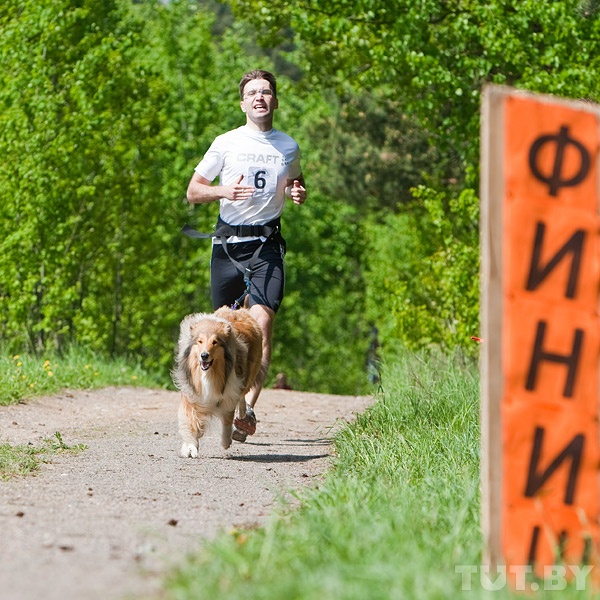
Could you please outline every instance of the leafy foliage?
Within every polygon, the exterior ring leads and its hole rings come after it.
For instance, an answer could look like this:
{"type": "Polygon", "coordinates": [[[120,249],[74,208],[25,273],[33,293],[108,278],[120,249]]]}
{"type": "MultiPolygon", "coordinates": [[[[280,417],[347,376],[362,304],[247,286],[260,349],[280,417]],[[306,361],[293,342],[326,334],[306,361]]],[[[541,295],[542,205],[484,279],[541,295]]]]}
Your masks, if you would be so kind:
{"type": "Polygon", "coordinates": [[[559,0],[551,2],[496,0],[489,2],[426,0],[422,2],[371,0],[303,0],[230,0],[236,16],[252,22],[265,46],[273,46],[285,40],[296,45],[293,55],[313,85],[332,90],[353,110],[347,131],[339,133],[342,118],[336,121],[329,138],[336,144],[334,157],[341,170],[340,179],[350,181],[357,198],[368,197],[370,226],[363,228],[369,237],[364,267],[370,318],[379,325],[385,346],[392,346],[400,339],[413,348],[440,342],[449,346],[462,345],[477,328],[478,206],[477,201],[481,88],[488,82],[516,86],[533,91],[594,100],[600,99],[599,66],[600,24],[598,2],[586,0],[559,0]],[[382,155],[388,155],[412,159],[389,163],[389,173],[377,170],[382,155]],[[382,128],[375,107],[383,107],[388,121],[382,128]],[[372,189],[365,185],[367,173],[379,174],[372,189]],[[368,107],[367,132],[360,126],[364,106],[368,107]],[[428,141],[428,150],[413,141],[428,141]],[[411,190],[413,201],[408,201],[406,191],[411,190]],[[403,202],[394,204],[394,196],[403,202]]]}
{"type": "Polygon", "coordinates": [[[423,182],[423,177],[434,168],[439,173],[444,171],[444,160],[432,145],[428,145],[426,133],[403,110],[402,103],[381,93],[357,94],[347,87],[336,96],[330,91],[324,95],[330,104],[329,114],[319,114],[304,126],[308,131],[308,143],[318,154],[319,168],[314,171],[312,184],[330,197],[356,206],[363,214],[388,210],[396,210],[411,199],[410,189],[423,182]]]}
{"type": "Polygon", "coordinates": [[[343,380],[345,389],[353,393],[367,389],[365,366],[369,342],[369,325],[365,318],[364,292],[361,277],[360,257],[364,251],[358,210],[349,205],[329,201],[314,191],[303,207],[289,207],[282,222],[288,239],[286,297],[276,324],[277,335],[286,340],[286,344],[277,346],[274,353],[275,364],[284,364],[292,383],[306,389],[314,389],[314,382],[318,382],[319,390],[328,393],[339,392],[343,380]]]}
{"type": "MultiPolygon", "coordinates": [[[[5,316],[3,337],[36,352],[51,344],[58,348],[76,340],[107,352],[142,351],[159,337],[146,327],[148,298],[154,305],[183,306],[176,291],[163,285],[165,270],[156,267],[170,254],[176,265],[179,242],[168,233],[179,219],[175,210],[165,211],[163,198],[157,192],[161,187],[161,164],[156,148],[164,148],[166,114],[155,109],[167,99],[166,86],[141,58],[140,46],[144,43],[140,25],[115,2],[98,3],[63,0],[48,6],[34,2],[19,3],[18,16],[10,1],[2,6],[2,45],[8,49],[7,69],[2,74],[0,145],[4,156],[16,156],[0,174],[3,200],[0,301],[5,316]]],[[[173,327],[173,315],[167,316],[162,326],[173,327]]]]}
{"type": "MultiPolygon", "coordinates": [[[[238,107],[237,82],[241,73],[256,66],[252,37],[229,17],[215,24],[212,9],[224,15],[215,3],[194,3],[178,0],[165,5],[151,0],[132,4],[124,0],[108,0],[100,5],[92,0],[22,1],[8,0],[0,8],[1,49],[4,69],[0,75],[0,149],[6,158],[0,173],[0,309],[3,315],[0,337],[9,352],[42,355],[50,350],[65,354],[73,344],[112,356],[129,355],[167,377],[181,318],[189,312],[210,310],[208,271],[210,244],[190,241],[178,233],[186,220],[204,232],[212,229],[218,207],[190,207],[183,199],[191,171],[215,136],[244,122],[238,107]]],[[[340,243],[323,266],[320,261],[320,232],[314,229],[310,208],[298,221],[291,219],[290,226],[304,243],[296,267],[290,251],[288,320],[280,319],[273,371],[287,370],[296,386],[318,387],[323,380],[328,391],[360,388],[364,358],[350,342],[342,356],[357,365],[355,377],[331,377],[330,358],[337,354],[334,348],[316,344],[305,353],[306,337],[317,340],[324,331],[323,317],[347,333],[354,330],[346,324],[357,319],[337,308],[345,299],[340,282],[321,266],[335,273],[357,259],[340,243]],[[306,275],[301,271],[304,262],[313,262],[308,274],[331,288],[331,299],[320,289],[305,297],[306,275]],[[298,331],[294,324],[304,321],[304,331],[298,331]]],[[[292,112],[301,107],[282,102],[281,129],[298,123],[292,112]]],[[[280,87],[283,98],[290,85],[282,78],[280,87]]],[[[260,66],[274,68],[264,56],[260,66]]],[[[345,217],[331,214],[331,223],[345,217]]]]}
{"type": "Polygon", "coordinates": [[[561,0],[550,3],[498,0],[487,2],[427,0],[420,2],[376,0],[308,0],[301,2],[286,0],[230,0],[236,16],[252,21],[265,45],[273,45],[289,38],[298,44],[298,56],[305,73],[320,83],[341,86],[349,82],[366,93],[383,91],[400,101],[407,112],[416,116],[427,131],[437,135],[436,144],[474,162],[477,158],[478,114],[480,91],[484,82],[493,82],[579,97],[598,98],[598,45],[600,41],[596,3],[585,0],[561,0]]]}
{"type": "Polygon", "coordinates": [[[367,390],[365,365],[373,327],[379,330],[384,347],[390,348],[402,340],[411,347],[464,345],[477,330],[477,217],[479,105],[482,84],[492,82],[593,100],[599,98],[600,22],[596,0],[510,1],[429,0],[416,4],[401,0],[319,0],[141,1],[117,0],[6,0],[0,7],[0,51],[4,63],[0,78],[0,149],[4,158],[0,175],[0,339],[12,353],[66,352],[73,343],[112,356],[130,355],[167,378],[181,317],[190,312],[209,310],[209,244],[190,241],[178,233],[184,221],[208,232],[216,219],[217,205],[192,207],[182,200],[193,169],[215,136],[243,123],[236,86],[242,72],[260,66],[278,72],[281,98],[275,126],[294,135],[301,145],[310,201],[303,207],[288,207],[283,217],[288,246],[286,299],[277,318],[272,372],[285,371],[296,387],[349,393],[367,390]]]}
{"type": "Polygon", "coordinates": [[[477,219],[478,207],[477,198],[467,189],[457,198],[447,197],[422,186],[414,191],[415,201],[404,212],[387,216],[383,224],[372,224],[371,229],[371,241],[366,254],[367,305],[372,321],[382,324],[381,339],[388,348],[398,344],[414,349],[433,344],[443,345],[448,348],[459,346],[475,349],[469,338],[478,334],[478,296],[479,288],[478,271],[479,263],[477,219]]]}

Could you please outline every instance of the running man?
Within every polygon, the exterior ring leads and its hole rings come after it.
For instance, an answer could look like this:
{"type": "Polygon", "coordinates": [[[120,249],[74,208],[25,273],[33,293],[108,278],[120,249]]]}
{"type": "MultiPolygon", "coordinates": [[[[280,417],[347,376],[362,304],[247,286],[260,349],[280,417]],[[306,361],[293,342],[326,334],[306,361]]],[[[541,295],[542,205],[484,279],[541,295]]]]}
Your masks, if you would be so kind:
{"type": "Polygon", "coordinates": [[[213,238],[211,265],[211,291],[214,310],[224,305],[231,305],[245,293],[246,284],[241,267],[250,268],[252,273],[247,298],[249,310],[260,326],[263,334],[262,371],[246,399],[248,408],[245,420],[236,419],[233,439],[242,442],[257,429],[254,408],[262,389],[271,360],[273,323],[284,296],[284,265],[285,243],[280,230],[280,219],[287,197],[299,206],[306,201],[306,190],[301,168],[299,146],[293,138],[273,128],[274,111],[278,108],[276,79],[272,73],[262,70],[253,70],[244,75],[239,83],[240,106],[246,117],[246,124],[217,137],[195,169],[187,190],[187,198],[190,203],[201,204],[220,201],[219,227],[226,224],[233,226],[233,234],[225,239],[213,238]],[[211,185],[218,176],[219,185],[211,185]]]}

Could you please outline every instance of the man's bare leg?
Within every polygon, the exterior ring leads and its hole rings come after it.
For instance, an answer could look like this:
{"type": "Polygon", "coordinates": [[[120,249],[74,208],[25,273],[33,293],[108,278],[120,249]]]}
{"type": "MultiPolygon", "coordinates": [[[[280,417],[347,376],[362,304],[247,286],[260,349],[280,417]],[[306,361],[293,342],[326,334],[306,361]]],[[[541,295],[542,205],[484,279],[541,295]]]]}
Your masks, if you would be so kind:
{"type": "Polygon", "coordinates": [[[271,359],[271,345],[273,326],[273,322],[275,315],[274,311],[262,305],[254,305],[249,310],[252,315],[260,326],[263,335],[262,356],[262,361],[261,368],[254,385],[246,396],[247,411],[245,419],[237,419],[233,422],[235,426],[232,435],[233,439],[238,442],[245,442],[248,435],[253,435],[256,425],[256,420],[253,409],[262,390],[271,359]]]}
{"type": "Polygon", "coordinates": [[[254,385],[246,396],[246,402],[253,409],[262,390],[271,360],[273,323],[275,316],[275,312],[271,309],[263,305],[253,305],[249,310],[251,314],[260,326],[263,335],[262,354],[262,362],[261,369],[254,385]]]}

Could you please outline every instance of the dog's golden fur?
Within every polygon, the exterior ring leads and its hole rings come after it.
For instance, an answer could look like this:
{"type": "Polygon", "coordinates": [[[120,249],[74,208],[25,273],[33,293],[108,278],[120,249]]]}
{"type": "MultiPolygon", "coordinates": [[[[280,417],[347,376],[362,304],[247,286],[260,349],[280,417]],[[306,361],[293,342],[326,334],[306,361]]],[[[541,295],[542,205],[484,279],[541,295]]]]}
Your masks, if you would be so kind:
{"type": "Polygon", "coordinates": [[[186,316],[181,323],[176,363],[173,373],[173,381],[182,394],[179,410],[179,429],[183,442],[180,453],[181,457],[197,457],[199,440],[203,436],[208,420],[214,416],[220,417],[222,425],[222,446],[227,449],[232,443],[232,423],[237,409],[239,418],[244,418],[246,414],[245,394],[251,389],[261,368],[262,354],[262,335],[260,327],[248,310],[242,308],[235,311],[227,307],[223,307],[212,313],[198,313],[186,316]]]}

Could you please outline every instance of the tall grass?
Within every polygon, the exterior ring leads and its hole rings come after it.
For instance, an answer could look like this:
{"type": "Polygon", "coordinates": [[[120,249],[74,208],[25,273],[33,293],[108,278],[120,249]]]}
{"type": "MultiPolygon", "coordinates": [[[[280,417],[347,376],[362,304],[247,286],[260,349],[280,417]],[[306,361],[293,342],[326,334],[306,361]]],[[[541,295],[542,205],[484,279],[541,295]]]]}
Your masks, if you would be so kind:
{"type": "MultiPolygon", "coordinates": [[[[79,349],[73,348],[62,355],[50,354],[40,357],[30,355],[10,354],[0,348],[0,405],[7,405],[30,399],[37,396],[56,393],[63,389],[91,389],[112,386],[130,385],[135,386],[156,387],[161,385],[161,380],[143,370],[138,364],[121,359],[115,360],[106,359],[79,349]]],[[[63,443],[60,432],[56,432],[54,439],[47,440],[40,446],[14,446],[4,441],[0,427],[0,480],[32,474],[38,471],[42,462],[49,460],[52,455],[61,452],[79,452],[85,448],[79,447],[69,447],[63,443]]]]}
{"type": "Polygon", "coordinates": [[[405,354],[383,366],[383,391],[374,406],[336,436],[337,463],[321,487],[302,494],[300,509],[287,512],[284,507],[260,530],[223,534],[205,547],[204,551],[173,573],[165,585],[167,599],[185,600],[244,598],[255,600],[389,600],[511,598],[598,598],[589,582],[584,590],[577,590],[572,582],[563,591],[561,581],[528,582],[527,594],[512,592],[499,577],[482,575],[482,536],[480,528],[479,453],[480,444],[478,376],[477,366],[458,355],[448,358],[440,355],[418,356],[405,354]],[[531,585],[540,587],[534,594],[531,585]]]}
{"type": "Polygon", "coordinates": [[[375,405],[335,437],[337,460],[333,470],[320,487],[303,495],[300,509],[287,513],[283,508],[264,528],[250,532],[224,534],[206,547],[205,551],[173,574],[167,584],[170,598],[181,600],[194,598],[323,599],[456,598],[461,592],[462,581],[454,566],[481,563],[481,538],[479,520],[479,433],[478,382],[476,365],[464,363],[459,357],[449,359],[439,356],[424,358],[405,355],[383,367],[383,390],[375,405]]]}
{"type": "Polygon", "coordinates": [[[138,364],[122,359],[106,359],[87,351],[72,347],[68,352],[59,355],[50,353],[40,357],[24,354],[10,354],[0,348],[0,405],[7,405],[40,395],[55,393],[65,388],[76,389],[92,389],[101,387],[130,385],[137,386],[155,387],[167,384],[158,377],[147,372],[138,364]]]}

